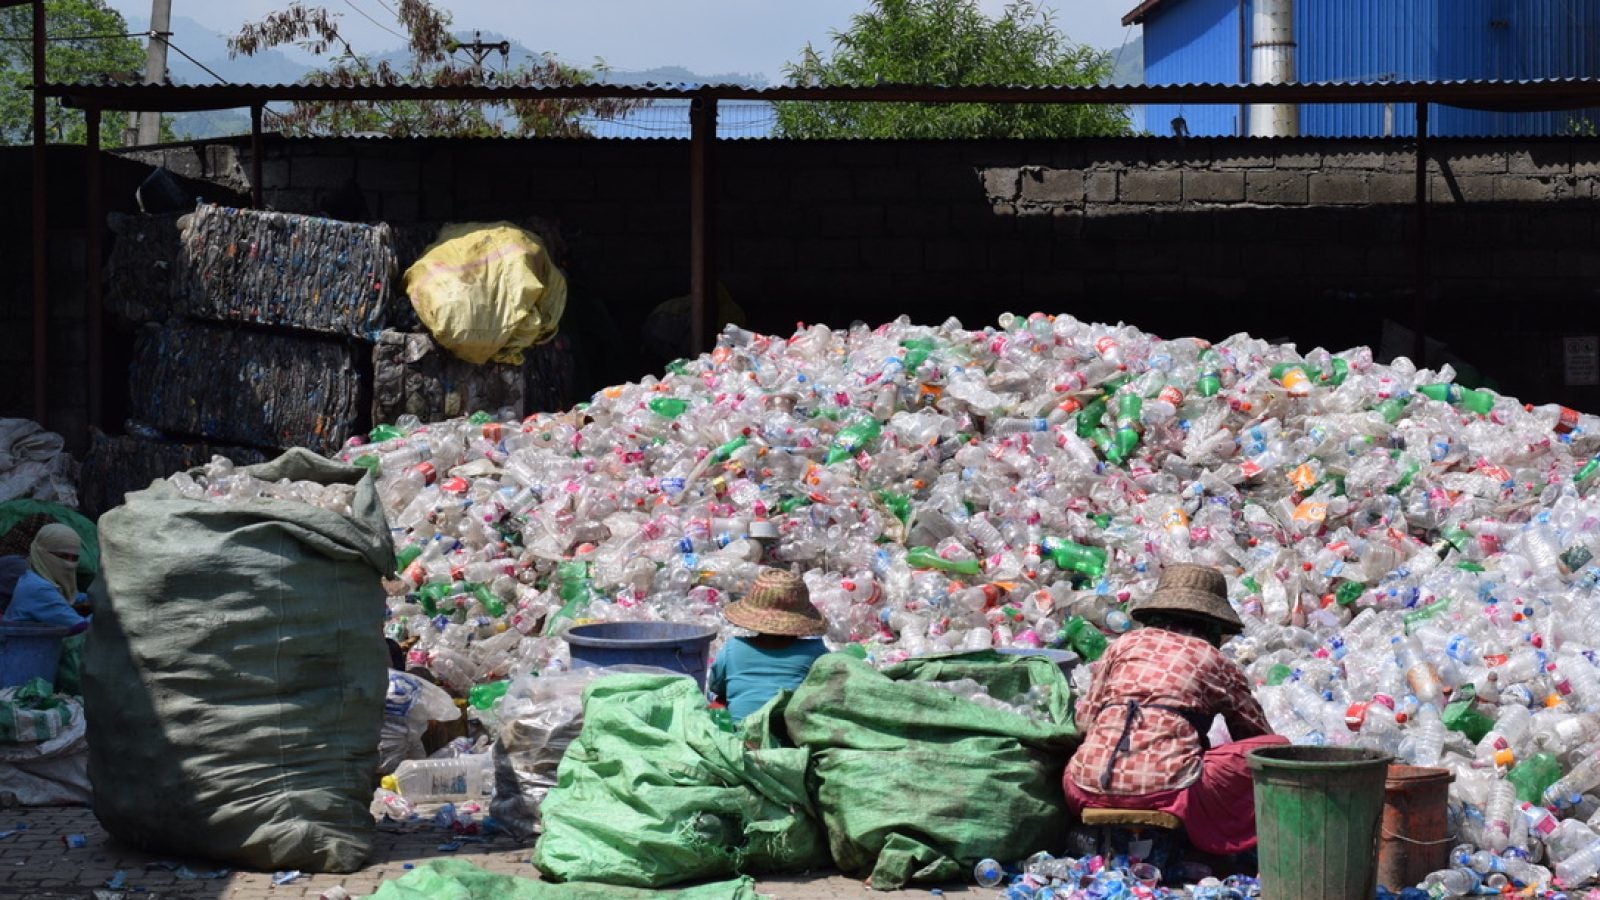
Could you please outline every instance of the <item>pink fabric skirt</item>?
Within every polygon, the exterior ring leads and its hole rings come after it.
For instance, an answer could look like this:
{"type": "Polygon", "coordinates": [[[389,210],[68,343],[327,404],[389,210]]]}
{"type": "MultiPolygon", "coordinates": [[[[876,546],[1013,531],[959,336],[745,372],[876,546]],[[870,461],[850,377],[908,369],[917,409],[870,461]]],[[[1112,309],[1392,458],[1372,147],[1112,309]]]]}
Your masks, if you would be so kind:
{"type": "Polygon", "coordinates": [[[1178,817],[1183,823],[1189,843],[1201,852],[1221,856],[1233,855],[1254,848],[1256,841],[1253,784],[1245,755],[1257,748],[1288,744],[1288,739],[1278,735],[1267,735],[1235,742],[1205,752],[1201,777],[1186,788],[1139,795],[1107,795],[1083,790],[1067,776],[1062,777],[1066,800],[1075,815],[1087,808],[1109,808],[1165,811],[1178,817]]]}

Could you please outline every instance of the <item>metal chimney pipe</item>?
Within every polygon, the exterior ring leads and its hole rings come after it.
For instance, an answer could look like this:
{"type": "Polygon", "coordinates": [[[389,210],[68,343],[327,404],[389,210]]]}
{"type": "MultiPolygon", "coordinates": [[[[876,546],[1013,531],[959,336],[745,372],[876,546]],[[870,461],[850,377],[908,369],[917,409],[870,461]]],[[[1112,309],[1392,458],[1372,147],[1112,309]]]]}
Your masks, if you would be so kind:
{"type": "MultiPolygon", "coordinates": [[[[1293,83],[1296,79],[1296,50],[1293,15],[1294,0],[1253,0],[1251,59],[1251,82],[1257,84],[1293,83]]],[[[1298,104],[1259,104],[1252,106],[1249,117],[1249,132],[1252,137],[1293,137],[1299,135],[1298,104]]]]}

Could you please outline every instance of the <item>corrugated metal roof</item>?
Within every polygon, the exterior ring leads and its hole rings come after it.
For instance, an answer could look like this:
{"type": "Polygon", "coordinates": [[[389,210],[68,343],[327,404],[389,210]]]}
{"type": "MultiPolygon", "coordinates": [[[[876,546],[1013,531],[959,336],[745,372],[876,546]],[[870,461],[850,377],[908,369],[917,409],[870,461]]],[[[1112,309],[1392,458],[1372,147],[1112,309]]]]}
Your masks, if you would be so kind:
{"type": "Polygon", "coordinates": [[[300,100],[335,101],[394,100],[485,100],[628,97],[644,99],[711,98],[722,100],[900,102],[1182,104],[1235,103],[1431,103],[1478,109],[1527,110],[1575,109],[1600,105],[1600,77],[1511,81],[1458,81],[1355,83],[1332,82],[1258,85],[1220,84],[1096,86],[955,86],[883,85],[856,87],[782,86],[757,89],[734,84],[695,87],[590,85],[561,87],[377,85],[368,86],[291,85],[45,84],[43,91],[71,106],[113,110],[178,111],[233,108],[300,100]]]}
{"type": "Polygon", "coordinates": [[[1122,17],[1121,24],[1125,27],[1140,23],[1154,9],[1162,4],[1163,0],[1144,0],[1138,6],[1122,17]]]}

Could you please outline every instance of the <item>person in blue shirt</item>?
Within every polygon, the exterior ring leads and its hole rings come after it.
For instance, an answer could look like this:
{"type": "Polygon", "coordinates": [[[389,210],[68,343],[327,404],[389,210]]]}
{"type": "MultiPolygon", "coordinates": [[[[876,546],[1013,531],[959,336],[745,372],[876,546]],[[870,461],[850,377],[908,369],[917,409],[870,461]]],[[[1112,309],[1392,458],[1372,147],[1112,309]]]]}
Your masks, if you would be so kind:
{"type": "Polygon", "coordinates": [[[3,618],[5,622],[47,624],[70,628],[77,632],[87,627],[88,619],[75,610],[73,606],[86,604],[88,598],[77,590],[77,568],[81,545],[80,537],[67,525],[54,523],[45,526],[40,530],[30,546],[29,567],[18,580],[3,618]]]}
{"type": "Polygon", "coordinates": [[[797,687],[804,679],[815,659],[829,652],[821,639],[812,639],[828,630],[823,614],[810,602],[808,590],[799,576],[787,571],[771,569],[763,571],[744,598],[728,605],[722,612],[729,623],[756,632],[755,636],[729,638],[712,665],[708,686],[716,699],[726,705],[730,716],[736,723],[762,707],[780,691],[797,687]]]}

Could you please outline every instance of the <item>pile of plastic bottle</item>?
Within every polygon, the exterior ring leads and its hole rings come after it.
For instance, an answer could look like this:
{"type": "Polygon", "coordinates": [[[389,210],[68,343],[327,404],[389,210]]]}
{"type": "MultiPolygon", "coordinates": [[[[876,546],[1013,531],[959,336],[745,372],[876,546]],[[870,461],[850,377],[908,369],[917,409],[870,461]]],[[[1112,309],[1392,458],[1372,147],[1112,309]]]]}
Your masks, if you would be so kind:
{"type": "Polygon", "coordinates": [[[1005,900],[1177,900],[1184,897],[1193,900],[1244,900],[1260,896],[1260,884],[1253,878],[1238,875],[1220,879],[1208,875],[1180,889],[1163,886],[1164,874],[1153,865],[1124,857],[1087,856],[1080,858],[1056,857],[1047,852],[1041,852],[1008,869],[992,859],[979,860],[972,875],[979,886],[1000,889],[1005,900]]]}
{"type": "Polygon", "coordinates": [[[891,323],[877,328],[804,327],[786,340],[729,328],[714,352],[673,365],[665,376],[610,388],[571,411],[510,420],[486,414],[439,423],[401,421],[346,444],[340,458],[377,469],[401,564],[387,628],[453,692],[565,664],[560,628],[579,620],[658,620],[721,624],[720,611],[766,565],[796,566],[829,620],[832,645],[859,644],[876,663],[942,650],[1065,646],[1092,660],[1130,624],[1127,605],[1150,594],[1165,563],[1187,560],[1221,567],[1247,630],[1227,648],[1252,674],[1273,726],[1299,743],[1380,747],[1411,763],[1451,768],[1452,825],[1463,841],[1497,859],[1543,866],[1572,886],[1600,872],[1600,835],[1588,824],[1600,808],[1600,612],[1594,612],[1600,548],[1600,419],[1456,385],[1453,371],[1375,362],[1367,349],[1303,352],[1239,334],[1215,344],[1037,314],[979,330],[891,323]]]}

